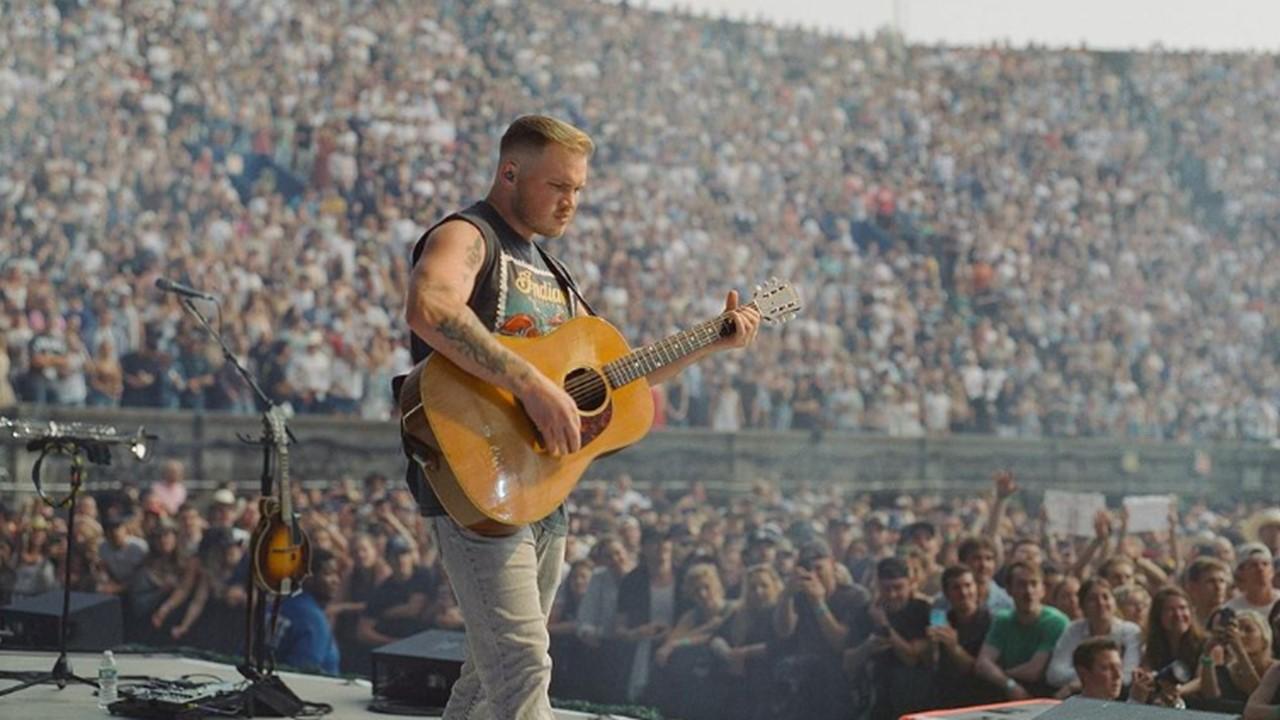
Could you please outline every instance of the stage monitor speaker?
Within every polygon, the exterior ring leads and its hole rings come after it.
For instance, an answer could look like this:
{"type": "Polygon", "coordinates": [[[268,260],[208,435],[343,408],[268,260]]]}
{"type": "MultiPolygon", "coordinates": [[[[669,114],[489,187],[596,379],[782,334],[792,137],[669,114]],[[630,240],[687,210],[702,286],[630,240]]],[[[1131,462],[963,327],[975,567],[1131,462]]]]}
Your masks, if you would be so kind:
{"type": "MultiPolygon", "coordinates": [[[[0,609],[0,633],[5,647],[47,650],[55,650],[59,647],[58,628],[62,608],[63,590],[56,590],[33,596],[17,597],[8,605],[0,609]]],[[[71,592],[68,610],[67,649],[75,651],[99,651],[113,648],[123,643],[123,619],[120,598],[109,594],[71,592]]]]}
{"type": "Polygon", "coordinates": [[[1039,715],[1035,720],[1236,720],[1239,715],[1191,710],[1179,710],[1162,707],[1122,702],[1110,702],[1077,697],[1071,698],[1039,715]]]}
{"type": "Polygon", "coordinates": [[[378,699],[415,707],[442,709],[446,704],[453,684],[457,681],[465,655],[465,632],[429,630],[375,649],[372,654],[373,695],[378,699]]]}

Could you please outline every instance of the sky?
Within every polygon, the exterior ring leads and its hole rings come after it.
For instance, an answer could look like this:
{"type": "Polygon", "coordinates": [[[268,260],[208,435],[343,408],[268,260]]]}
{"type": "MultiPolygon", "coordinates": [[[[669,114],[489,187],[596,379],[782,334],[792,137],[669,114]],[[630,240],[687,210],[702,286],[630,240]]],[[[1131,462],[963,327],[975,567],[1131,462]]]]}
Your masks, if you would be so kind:
{"type": "Polygon", "coordinates": [[[872,32],[881,27],[898,26],[910,43],[972,45],[1006,40],[1017,46],[1032,42],[1053,47],[1085,45],[1095,49],[1147,49],[1158,43],[1168,49],[1192,49],[1226,51],[1280,51],[1280,0],[630,0],[634,5],[658,8],[680,7],[719,14],[726,12],[735,19],[763,17],[792,24],[798,22],[808,27],[837,30],[853,35],[872,32]]]}

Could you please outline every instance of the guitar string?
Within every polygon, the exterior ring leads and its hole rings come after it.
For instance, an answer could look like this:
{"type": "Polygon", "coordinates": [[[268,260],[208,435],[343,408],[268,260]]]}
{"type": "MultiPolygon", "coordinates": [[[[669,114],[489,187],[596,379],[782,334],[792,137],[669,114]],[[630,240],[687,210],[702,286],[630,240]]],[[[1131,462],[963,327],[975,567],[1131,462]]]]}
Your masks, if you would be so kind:
{"type": "MultiPolygon", "coordinates": [[[[607,382],[611,367],[615,366],[619,360],[604,366],[606,382],[602,384],[600,374],[591,373],[572,379],[564,386],[567,393],[578,403],[595,398],[597,393],[603,394],[603,387],[607,382]]],[[[674,336],[631,353],[620,360],[628,360],[628,365],[643,367],[644,362],[657,354],[657,359],[661,361],[661,354],[664,350],[664,346],[669,346],[672,339],[680,336],[674,336]]],[[[714,319],[681,334],[682,335],[693,334],[695,342],[703,339],[697,335],[708,330],[720,330],[716,327],[728,317],[728,312],[714,319]]],[[[755,301],[743,307],[756,306],[755,301]]]]}

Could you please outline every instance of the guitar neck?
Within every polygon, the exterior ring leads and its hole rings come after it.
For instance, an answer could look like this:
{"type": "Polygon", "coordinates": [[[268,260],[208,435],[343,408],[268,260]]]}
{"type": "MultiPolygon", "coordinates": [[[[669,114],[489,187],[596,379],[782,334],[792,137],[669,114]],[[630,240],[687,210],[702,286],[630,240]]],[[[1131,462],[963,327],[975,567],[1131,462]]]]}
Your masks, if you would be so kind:
{"type": "MultiPolygon", "coordinates": [[[[726,313],[696,326],[636,350],[627,355],[604,366],[604,370],[611,386],[616,389],[679,361],[733,333],[734,329],[730,314],[726,313]]],[[[750,302],[746,307],[756,305],[750,302]]]]}

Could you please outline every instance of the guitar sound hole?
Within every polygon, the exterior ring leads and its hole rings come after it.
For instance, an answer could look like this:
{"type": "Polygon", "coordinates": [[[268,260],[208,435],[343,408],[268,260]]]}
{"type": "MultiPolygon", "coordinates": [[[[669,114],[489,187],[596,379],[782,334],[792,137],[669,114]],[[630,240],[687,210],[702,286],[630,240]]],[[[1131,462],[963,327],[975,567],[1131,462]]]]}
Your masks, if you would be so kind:
{"type": "Polygon", "coordinates": [[[607,389],[604,377],[594,370],[589,368],[579,368],[569,373],[566,377],[564,385],[565,389],[574,400],[580,412],[591,413],[599,410],[604,404],[607,398],[607,389]]]}

